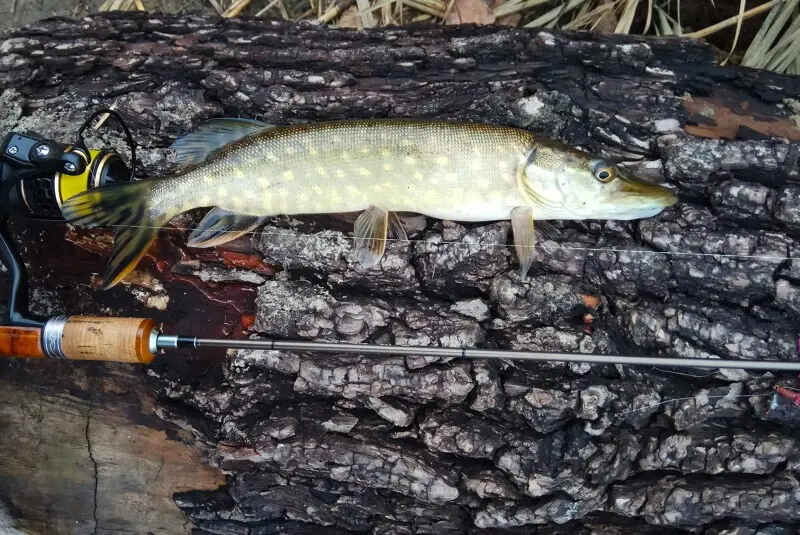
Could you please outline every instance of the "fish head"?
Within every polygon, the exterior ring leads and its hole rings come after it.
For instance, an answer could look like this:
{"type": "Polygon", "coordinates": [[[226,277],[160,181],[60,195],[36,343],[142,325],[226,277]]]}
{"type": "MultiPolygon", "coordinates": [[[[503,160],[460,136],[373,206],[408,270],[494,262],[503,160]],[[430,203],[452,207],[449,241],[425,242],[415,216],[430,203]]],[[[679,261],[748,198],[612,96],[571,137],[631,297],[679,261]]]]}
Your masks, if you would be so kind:
{"type": "Polygon", "coordinates": [[[577,150],[551,147],[532,151],[527,160],[522,173],[522,190],[534,209],[534,214],[539,213],[544,217],[555,219],[589,219],[630,220],[655,216],[667,207],[674,205],[678,199],[674,192],[667,188],[641,179],[629,170],[606,160],[577,150]]]}

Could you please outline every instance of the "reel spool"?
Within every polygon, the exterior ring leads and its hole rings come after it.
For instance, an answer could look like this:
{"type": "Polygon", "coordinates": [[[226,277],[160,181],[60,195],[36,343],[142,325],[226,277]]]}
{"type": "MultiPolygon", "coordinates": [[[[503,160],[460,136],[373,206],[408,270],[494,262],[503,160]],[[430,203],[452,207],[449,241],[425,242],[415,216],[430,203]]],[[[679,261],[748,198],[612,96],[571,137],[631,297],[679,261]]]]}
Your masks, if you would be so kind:
{"type": "Polygon", "coordinates": [[[111,110],[98,110],[87,119],[78,131],[74,143],[66,144],[47,139],[35,133],[10,132],[4,139],[0,149],[0,212],[36,219],[51,220],[63,220],[60,207],[70,197],[87,190],[113,183],[132,181],[135,164],[135,149],[132,138],[126,126],[119,116],[111,110]],[[83,140],[83,132],[92,119],[101,113],[111,113],[115,115],[125,131],[132,152],[132,165],[130,169],[123,158],[114,149],[88,149],[83,140]]]}
{"type": "Polygon", "coordinates": [[[9,189],[5,211],[30,218],[52,220],[62,220],[61,207],[64,201],[81,192],[108,184],[129,181],[130,172],[126,163],[116,151],[109,149],[86,149],[72,145],[63,145],[28,134],[10,133],[0,147],[4,159],[3,166],[11,168],[0,173],[3,182],[14,179],[17,174],[26,175],[9,189]]]}

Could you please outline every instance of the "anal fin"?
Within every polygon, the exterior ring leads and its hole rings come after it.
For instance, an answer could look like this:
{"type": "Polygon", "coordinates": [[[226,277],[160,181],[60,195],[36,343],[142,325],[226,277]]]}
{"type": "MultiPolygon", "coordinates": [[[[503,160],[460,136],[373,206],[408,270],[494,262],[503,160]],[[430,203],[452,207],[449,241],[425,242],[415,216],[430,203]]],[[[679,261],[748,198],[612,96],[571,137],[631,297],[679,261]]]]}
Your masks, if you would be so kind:
{"type": "MultiPolygon", "coordinates": [[[[354,226],[354,249],[359,263],[364,267],[372,267],[379,263],[384,253],[389,228],[390,214],[386,209],[375,206],[371,206],[356,219],[354,226]]],[[[393,230],[396,225],[393,223],[393,230]]]]}
{"type": "Polygon", "coordinates": [[[511,218],[515,249],[520,265],[520,277],[525,279],[532,264],[535,252],[535,235],[533,213],[532,207],[518,207],[512,210],[511,218]]]}
{"type": "Polygon", "coordinates": [[[265,217],[240,214],[217,207],[209,211],[190,236],[187,242],[187,246],[201,248],[216,247],[233,240],[251,231],[265,221],[265,217]]]}

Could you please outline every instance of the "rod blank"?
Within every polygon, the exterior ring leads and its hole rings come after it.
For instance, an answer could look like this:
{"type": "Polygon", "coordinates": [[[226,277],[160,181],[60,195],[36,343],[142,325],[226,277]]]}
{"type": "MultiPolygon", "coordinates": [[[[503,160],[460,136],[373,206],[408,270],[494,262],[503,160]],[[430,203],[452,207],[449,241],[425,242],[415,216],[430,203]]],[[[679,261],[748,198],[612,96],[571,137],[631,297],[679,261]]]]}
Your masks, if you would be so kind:
{"type": "Polygon", "coordinates": [[[696,368],[726,368],[756,370],[787,371],[800,371],[800,361],[795,362],[787,361],[740,360],[652,357],[549,352],[518,351],[469,348],[451,348],[410,346],[406,347],[386,345],[325,342],[270,340],[241,340],[168,336],[160,335],[157,342],[159,350],[178,347],[213,347],[231,349],[251,349],[293,351],[304,351],[369,355],[431,356],[476,359],[500,359],[541,362],[571,362],[597,364],[614,364],[638,366],[654,366],[696,368]],[[177,343],[176,339],[181,339],[181,343],[177,343]]]}

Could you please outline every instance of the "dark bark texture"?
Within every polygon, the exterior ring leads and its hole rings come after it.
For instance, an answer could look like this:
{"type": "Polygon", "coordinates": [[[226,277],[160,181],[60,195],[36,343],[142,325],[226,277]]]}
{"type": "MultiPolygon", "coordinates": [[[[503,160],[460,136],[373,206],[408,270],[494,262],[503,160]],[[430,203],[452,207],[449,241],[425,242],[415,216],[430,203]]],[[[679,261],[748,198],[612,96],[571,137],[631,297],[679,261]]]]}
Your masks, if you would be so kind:
{"type": "MultiPolygon", "coordinates": [[[[181,228],[166,231],[127,283],[103,294],[92,287],[108,253],[109,233],[68,229],[63,225],[17,227],[32,271],[37,311],[151,315],[176,330],[233,336],[269,336],[435,346],[467,346],[736,359],[797,359],[797,324],[800,311],[800,101],[800,79],[717,65],[711,49],[700,42],[489,27],[411,27],[362,32],[279,22],[110,14],[76,21],[53,20],[5,33],[1,41],[2,130],[27,128],[65,139],[91,108],[116,101],[141,146],[141,176],[159,176],[173,169],[168,144],[209,116],[247,116],[279,124],[356,117],[409,116],[466,120],[523,127],[597,152],[678,189],[682,202],[657,217],[639,222],[558,223],[560,235],[544,241],[529,279],[520,281],[507,239],[508,223],[464,225],[410,215],[405,218],[412,243],[392,243],[380,266],[366,271],[354,263],[349,240],[352,216],[276,218],[255,235],[214,251],[187,249],[181,228]]],[[[217,491],[189,491],[174,495],[198,534],[339,533],[412,534],[480,533],[789,535],[800,521],[798,409],[770,389],[777,383],[792,387],[796,377],[738,371],[678,373],[663,369],[240,351],[226,355],[166,355],[141,375],[158,396],[157,415],[190,431],[212,450],[209,462],[227,472],[230,481],[217,491]]],[[[92,138],[125,151],[121,136],[111,131],[92,138]]],[[[175,227],[191,227],[202,213],[174,220],[175,227]]],[[[16,364],[53,374],[51,362],[16,364]]],[[[84,364],[102,377],[104,367],[84,364]]]]}

